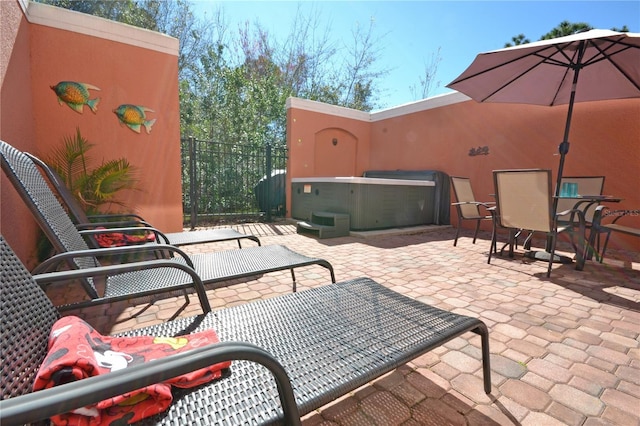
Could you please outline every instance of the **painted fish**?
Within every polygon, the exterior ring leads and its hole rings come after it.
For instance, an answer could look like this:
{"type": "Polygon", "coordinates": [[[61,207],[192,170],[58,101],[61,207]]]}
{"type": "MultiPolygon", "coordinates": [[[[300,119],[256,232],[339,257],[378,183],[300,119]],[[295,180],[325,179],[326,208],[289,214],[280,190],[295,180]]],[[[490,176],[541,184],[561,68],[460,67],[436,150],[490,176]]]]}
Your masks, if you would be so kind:
{"type": "Polygon", "coordinates": [[[154,112],[153,110],[143,106],[139,106],[128,104],[122,104],[112,111],[116,114],[116,115],[122,124],[124,124],[134,131],[140,134],[140,125],[144,126],[147,134],[150,134],[151,129],[157,119],[150,120],[146,120],[146,116],[145,112],[154,112]]]}
{"type": "Polygon", "coordinates": [[[98,103],[101,98],[90,99],[89,90],[100,90],[99,88],[90,84],[68,81],[60,81],[57,85],[49,87],[56,93],[60,106],[63,103],[67,104],[70,108],[79,113],[83,113],[83,106],[86,105],[90,108],[92,112],[96,113],[98,103]]]}

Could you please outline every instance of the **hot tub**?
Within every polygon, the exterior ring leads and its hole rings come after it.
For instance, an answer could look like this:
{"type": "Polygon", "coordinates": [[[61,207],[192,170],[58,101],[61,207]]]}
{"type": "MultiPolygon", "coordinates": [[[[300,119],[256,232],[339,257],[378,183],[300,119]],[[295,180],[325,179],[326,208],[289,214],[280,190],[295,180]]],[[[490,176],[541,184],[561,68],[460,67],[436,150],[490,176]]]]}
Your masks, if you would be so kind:
{"type": "Polygon", "coordinates": [[[292,209],[291,214],[293,218],[306,221],[310,220],[312,212],[319,211],[350,214],[350,230],[369,230],[422,225],[434,223],[435,197],[435,181],[356,177],[327,177],[325,178],[292,178],[292,209]]]}

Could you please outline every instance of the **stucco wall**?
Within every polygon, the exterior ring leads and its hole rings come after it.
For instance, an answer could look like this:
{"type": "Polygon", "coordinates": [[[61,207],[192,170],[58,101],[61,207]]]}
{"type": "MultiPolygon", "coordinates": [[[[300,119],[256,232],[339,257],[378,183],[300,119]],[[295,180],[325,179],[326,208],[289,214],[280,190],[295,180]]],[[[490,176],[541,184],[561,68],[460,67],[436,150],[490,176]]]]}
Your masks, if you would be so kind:
{"type": "MultiPolygon", "coordinates": [[[[455,93],[364,116],[340,117],[344,111],[325,106],[314,111],[314,105],[300,101],[292,102],[289,115],[296,118],[290,136],[290,157],[293,164],[303,156],[306,163],[313,162],[308,157],[310,148],[296,142],[302,134],[304,139],[325,129],[348,129],[360,142],[369,139],[366,150],[358,151],[358,163],[366,170],[407,170],[436,169],[451,175],[470,177],[477,197],[490,202],[493,192],[492,171],[497,169],[520,168],[547,168],[552,170],[555,178],[559,160],[558,145],[563,137],[567,106],[549,107],[514,104],[481,104],[455,93]],[[470,150],[488,146],[489,154],[470,156],[470,150]]],[[[571,147],[565,163],[564,176],[606,175],[604,193],[621,197],[623,201],[610,207],[636,209],[640,207],[640,99],[578,103],[574,109],[570,137],[571,147]]],[[[640,250],[639,239],[615,234],[612,238],[611,247],[640,250]]],[[[304,169],[292,167],[287,178],[315,176],[304,169]]],[[[457,225],[456,211],[451,209],[452,224],[457,225]]],[[[640,227],[640,217],[633,217],[634,225],[640,227]]],[[[361,175],[362,168],[355,170],[355,175],[361,175]]],[[[487,223],[483,226],[489,231],[491,225],[487,223]]]]}
{"type": "MultiPolygon", "coordinates": [[[[30,48],[29,25],[18,1],[0,1],[0,119],[0,139],[8,141],[19,141],[26,150],[34,150],[36,146],[34,134],[35,124],[33,113],[30,79],[30,48]]],[[[36,261],[33,249],[37,238],[37,227],[29,211],[11,186],[4,173],[0,173],[0,231],[23,261],[32,264],[36,261]]]]}
{"type": "MultiPolygon", "coordinates": [[[[139,190],[129,192],[120,197],[130,210],[140,214],[156,227],[167,232],[182,230],[181,178],[177,48],[177,40],[163,35],[87,15],[30,2],[21,19],[20,30],[13,45],[3,43],[3,56],[11,49],[7,71],[2,83],[2,139],[18,148],[46,158],[54,146],[60,146],[64,137],[72,137],[78,128],[83,136],[96,146],[89,153],[97,165],[102,161],[125,157],[137,170],[139,190]],[[101,90],[90,90],[91,98],[100,98],[95,114],[86,105],[81,115],[64,104],[60,105],[51,87],[61,81],[72,81],[92,84],[101,90]],[[150,108],[154,112],[147,112],[147,119],[157,119],[148,135],[143,127],[139,134],[120,123],[113,110],[122,104],[131,104],[150,108]],[[19,100],[20,116],[11,115],[4,106],[15,105],[8,97],[19,100]]],[[[33,254],[34,244],[12,230],[31,225],[29,213],[14,213],[13,206],[21,207],[22,201],[15,199],[11,185],[3,179],[2,206],[2,231],[11,245],[20,251],[21,258],[27,262],[33,254]]],[[[18,2],[8,2],[14,5],[14,11],[18,2]]]]}
{"type": "Polygon", "coordinates": [[[365,170],[369,169],[370,129],[368,114],[344,108],[334,107],[329,107],[330,113],[321,112],[328,105],[317,102],[290,98],[288,102],[287,119],[287,140],[290,145],[289,157],[287,166],[288,174],[295,177],[317,177],[332,176],[336,170],[343,171],[342,175],[351,176],[360,176],[365,170]],[[331,143],[336,138],[336,144],[331,143]],[[352,162],[351,155],[355,157],[352,162]]]}

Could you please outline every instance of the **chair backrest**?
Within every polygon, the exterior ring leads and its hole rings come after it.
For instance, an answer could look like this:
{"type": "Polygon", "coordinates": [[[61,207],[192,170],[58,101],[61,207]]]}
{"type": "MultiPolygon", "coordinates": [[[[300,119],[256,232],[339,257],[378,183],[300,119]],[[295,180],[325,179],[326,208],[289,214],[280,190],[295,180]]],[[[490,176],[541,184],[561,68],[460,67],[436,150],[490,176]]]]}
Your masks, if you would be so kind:
{"type": "Polygon", "coordinates": [[[450,176],[451,185],[452,185],[456,201],[460,203],[470,203],[468,204],[462,204],[456,205],[459,215],[463,218],[471,218],[480,216],[479,208],[477,204],[474,204],[476,201],[469,178],[465,177],[450,176]]]}
{"type": "MultiPolygon", "coordinates": [[[[77,251],[90,250],[87,244],[45,180],[29,157],[4,141],[0,141],[0,164],[3,170],[31,212],[46,236],[50,241],[57,252],[61,253],[71,251],[77,251]]],[[[80,269],[100,265],[96,258],[80,258],[67,263],[70,267],[80,269]]],[[[99,297],[91,278],[82,281],[87,292],[92,298],[99,297]]]]}
{"type": "Polygon", "coordinates": [[[45,162],[32,154],[25,152],[24,153],[27,157],[31,159],[53,187],[61,199],[64,206],[68,212],[71,218],[76,224],[81,223],[90,223],[89,219],[82,207],[78,201],[55,170],[51,169],[45,162]]]}
{"type": "MultiPolygon", "coordinates": [[[[578,194],[583,195],[602,195],[604,186],[605,176],[577,176],[573,177],[569,176],[563,176],[561,179],[561,187],[563,183],[576,183],[578,186],[578,194]]],[[[572,209],[576,203],[577,200],[568,198],[558,198],[557,212],[560,212],[572,209]]],[[[586,222],[592,222],[594,213],[597,206],[596,202],[584,212],[586,222]]],[[[569,214],[560,218],[564,220],[569,220],[569,214]]]]}
{"type": "Polygon", "coordinates": [[[553,204],[551,170],[530,169],[528,170],[493,170],[494,183],[496,196],[496,212],[499,223],[503,227],[545,232],[550,232],[553,228],[552,214],[553,204]]]}
{"type": "Polygon", "coordinates": [[[31,392],[36,374],[48,351],[48,341],[50,330],[59,317],[58,312],[7,243],[2,235],[0,235],[0,265],[1,271],[0,292],[0,398],[3,400],[31,392]]]}

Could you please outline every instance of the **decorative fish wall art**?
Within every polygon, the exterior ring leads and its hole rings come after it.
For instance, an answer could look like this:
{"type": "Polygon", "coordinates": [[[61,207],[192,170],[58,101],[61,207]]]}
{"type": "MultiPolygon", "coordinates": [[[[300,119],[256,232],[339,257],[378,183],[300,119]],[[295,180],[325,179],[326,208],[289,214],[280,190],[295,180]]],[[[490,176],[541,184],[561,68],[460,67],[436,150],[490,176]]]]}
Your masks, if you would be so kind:
{"type": "Polygon", "coordinates": [[[123,104],[114,109],[113,111],[121,122],[135,132],[140,133],[140,127],[144,126],[147,134],[150,134],[151,129],[157,119],[147,120],[146,117],[146,112],[155,112],[151,109],[143,106],[139,106],[128,104],[123,104]]]}
{"type": "Polygon", "coordinates": [[[96,113],[100,98],[90,99],[90,95],[89,90],[100,90],[99,88],[90,84],[70,81],[62,81],[50,88],[57,94],[59,104],[65,103],[72,109],[81,114],[83,113],[83,106],[86,105],[90,108],[93,113],[96,113]]]}

